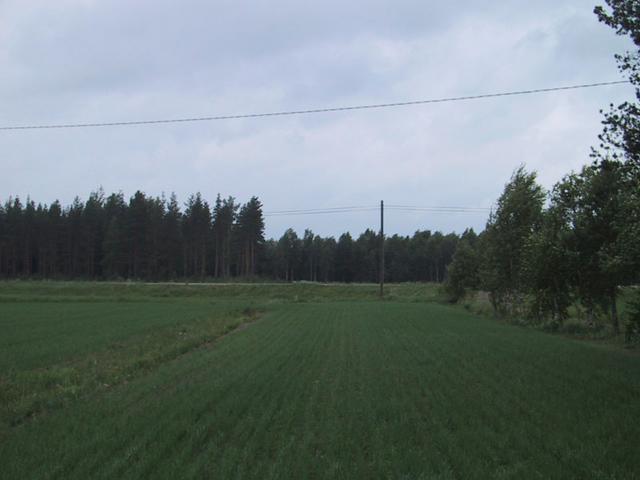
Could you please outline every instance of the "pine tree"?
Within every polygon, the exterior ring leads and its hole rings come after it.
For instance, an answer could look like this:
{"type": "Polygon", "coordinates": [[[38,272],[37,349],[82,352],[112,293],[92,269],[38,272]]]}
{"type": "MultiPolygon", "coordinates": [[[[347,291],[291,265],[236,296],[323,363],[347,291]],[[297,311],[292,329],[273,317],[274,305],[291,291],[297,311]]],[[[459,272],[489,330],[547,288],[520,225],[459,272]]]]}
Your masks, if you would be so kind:
{"type": "Polygon", "coordinates": [[[257,197],[252,197],[247,203],[242,206],[237,218],[236,238],[239,254],[239,259],[238,264],[241,275],[248,276],[255,275],[257,266],[257,255],[264,241],[264,221],[262,211],[262,205],[257,197]]]}
{"type": "Polygon", "coordinates": [[[0,277],[7,277],[8,273],[7,268],[8,254],[9,232],[7,218],[7,211],[5,205],[0,204],[0,277]]]}
{"type": "Polygon", "coordinates": [[[208,246],[211,228],[211,214],[209,206],[207,202],[203,200],[201,194],[197,193],[188,199],[186,206],[183,223],[183,232],[185,244],[185,275],[204,278],[207,271],[207,256],[208,246]]]}
{"type": "Polygon", "coordinates": [[[83,225],[82,232],[82,249],[86,254],[86,275],[90,278],[94,278],[101,273],[102,249],[102,245],[105,227],[104,222],[104,192],[100,189],[91,193],[86,203],[82,212],[82,221],[83,225]]]}
{"type": "Polygon", "coordinates": [[[388,282],[405,282],[410,280],[410,267],[411,263],[409,250],[410,246],[410,237],[395,235],[388,237],[385,241],[385,265],[386,267],[385,276],[388,282]]]}
{"type": "Polygon", "coordinates": [[[34,273],[34,262],[37,249],[36,242],[37,242],[36,221],[36,209],[35,204],[31,199],[27,198],[22,218],[22,226],[23,228],[22,239],[24,243],[23,248],[23,268],[22,272],[24,276],[29,277],[34,273]]]}
{"type": "Polygon", "coordinates": [[[149,241],[149,217],[147,197],[142,191],[137,191],[131,198],[127,210],[127,222],[126,227],[128,243],[128,277],[136,279],[144,278],[147,273],[148,256],[149,252],[147,248],[149,241]]]}
{"type": "Polygon", "coordinates": [[[46,240],[47,240],[47,260],[43,268],[45,277],[50,278],[57,276],[61,273],[62,268],[60,262],[61,243],[63,222],[62,215],[62,208],[59,201],[55,200],[49,207],[47,214],[47,222],[48,228],[46,240]]]}
{"type": "Polygon", "coordinates": [[[107,278],[126,278],[128,274],[128,257],[127,206],[125,202],[123,194],[121,192],[117,194],[111,194],[107,199],[104,207],[106,228],[102,246],[103,256],[101,264],[103,275],[107,278]]]}
{"type": "Polygon", "coordinates": [[[337,243],[333,237],[323,239],[317,235],[315,242],[319,243],[318,278],[325,282],[336,281],[336,271],[335,260],[337,245],[337,243]]]}
{"type": "Polygon", "coordinates": [[[354,243],[351,235],[347,232],[340,236],[337,243],[335,253],[335,261],[336,281],[349,283],[353,281],[355,277],[354,258],[354,243]]]}
{"type": "Polygon", "coordinates": [[[432,233],[428,230],[424,231],[416,231],[410,240],[409,248],[410,258],[410,273],[412,281],[433,281],[433,269],[432,248],[433,242],[429,243],[432,233]]]}
{"type": "Polygon", "coordinates": [[[223,201],[218,194],[214,208],[213,221],[213,231],[215,246],[215,260],[214,275],[217,277],[227,277],[231,276],[232,235],[234,223],[235,222],[238,208],[233,197],[229,197],[223,201]]]}
{"type": "Polygon", "coordinates": [[[310,229],[305,229],[302,241],[302,257],[303,277],[310,281],[314,281],[314,270],[316,266],[317,259],[314,247],[314,240],[315,236],[310,229]]]}
{"type": "Polygon", "coordinates": [[[168,279],[174,279],[183,275],[182,266],[182,259],[183,251],[182,246],[183,242],[182,231],[182,216],[176,195],[172,193],[166,207],[165,214],[162,220],[162,231],[161,236],[162,240],[160,257],[161,267],[160,265],[161,276],[168,279]]]}
{"type": "Polygon", "coordinates": [[[301,242],[295,231],[290,228],[285,231],[285,232],[278,242],[279,271],[282,278],[286,281],[293,281],[299,278],[301,255],[301,242]]]}

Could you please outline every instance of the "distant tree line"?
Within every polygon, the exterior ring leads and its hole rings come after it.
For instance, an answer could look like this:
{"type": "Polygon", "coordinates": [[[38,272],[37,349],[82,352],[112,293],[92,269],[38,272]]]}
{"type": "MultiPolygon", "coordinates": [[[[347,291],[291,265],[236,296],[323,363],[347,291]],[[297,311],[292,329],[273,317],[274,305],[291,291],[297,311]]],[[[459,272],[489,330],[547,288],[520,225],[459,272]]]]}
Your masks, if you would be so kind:
{"type": "MultiPolygon", "coordinates": [[[[265,240],[263,207],[257,196],[240,205],[233,197],[222,199],[219,194],[212,207],[199,193],[190,196],[182,209],[174,194],[168,199],[149,196],[139,191],[126,201],[122,193],[106,195],[100,190],[90,194],[86,202],[76,198],[71,205],[63,206],[57,201],[49,205],[36,203],[32,200],[10,199],[0,206],[0,276],[7,278],[61,278],[154,280],[257,277],[287,281],[305,280],[327,282],[375,282],[379,280],[380,234],[368,229],[355,239],[348,232],[337,238],[320,236],[307,229],[301,238],[290,228],[277,240],[265,240]]],[[[443,281],[459,240],[458,235],[427,231],[417,231],[412,237],[395,235],[385,240],[386,277],[390,281],[443,281]]],[[[476,235],[471,231],[464,234],[463,238],[476,235]]]]}
{"type": "Polygon", "coordinates": [[[19,198],[11,199],[0,207],[0,275],[8,278],[19,277],[108,279],[112,278],[160,280],[183,278],[226,277],[233,275],[249,276],[256,274],[259,251],[264,242],[264,224],[261,202],[255,197],[240,206],[232,196],[226,199],[217,198],[213,208],[198,194],[190,196],[182,211],[174,194],[168,199],[148,196],[138,190],[127,202],[122,193],[112,194],[106,197],[101,190],[91,194],[85,203],[76,198],[71,205],[64,207],[57,201],[49,205],[36,204],[29,199],[23,204],[19,198]]]}
{"type": "MultiPolygon", "coordinates": [[[[380,277],[380,234],[369,229],[354,239],[348,232],[340,235],[338,239],[316,235],[310,230],[306,230],[301,239],[294,230],[288,229],[279,240],[269,240],[265,243],[264,272],[274,278],[285,280],[300,280],[330,282],[377,282],[380,277]]],[[[412,236],[394,236],[385,238],[385,278],[391,282],[421,281],[426,282],[443,282],[447,268],[453,257],[459,237],[453,233],[445,235],[440,232],[427,231],[418,231],[412,236]]]]}
{"type": "MultiPolygon", "coordinates": [[[[593,150],[592,163],[566,176],[547,193],[536,183],[536,175],[520,168],[512,176],[479,238],[461,240],[448,271],[447,289],[454,299],[461,298],[469,288],[486,290],[496,312],[517,317],[560,322],[567,318],[570,305],[582,305],[588,321],[600,313],[607,313],[615,333],[620,330],[617,300],[621,286],[636,285],[640,282],[640,104],[633,102],[626,102],[605,112],[599,148],[593,150]]],[[[640,9],[636,0],[607,0],[610,11],[598,6],[595,11],[601,21],[616,29],[618,34],[631,36],[637,50],[616,56],[621,71],[636,88],[636,99],[640,101],[640,9]]],[[[640,336],[640,291],[637,300],[631,302],[626,334],[640,336]]]]}

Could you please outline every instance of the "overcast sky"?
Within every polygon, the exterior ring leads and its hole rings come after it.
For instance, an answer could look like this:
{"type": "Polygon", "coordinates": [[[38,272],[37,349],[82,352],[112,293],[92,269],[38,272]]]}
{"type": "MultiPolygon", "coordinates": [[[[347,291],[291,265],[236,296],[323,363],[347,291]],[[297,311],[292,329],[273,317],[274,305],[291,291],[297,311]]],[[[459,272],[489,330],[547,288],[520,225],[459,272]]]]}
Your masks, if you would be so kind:
{"type": "MultiPolygon", "coordinates": [[[[613,56],[631,44],[597,21],[591,0],[428,2],[421,0],[314,1],[276,0],[230,1],[0,0],[0,125],[114,121],[232,114],[401,101],[620,80],[613,56]]],[[[632,97],[631,87],[615,86],[530,96],[364,111],[170,125],[58,130],[0,131],[0,192],[2,199],[17,195],[48,203],[57,198],[66,204],[102,186],[107,193],[122,190],[127,197],[139,189],[154,196],[175,191],[181,202],[198,190],[212,202],[218,192],[244,201],[257,194],[268,211],[387,203],[430,206],[491,206],[518,164],[538,171],[541,183],[549,188],[565,174],[587,162],[601,125],[599,109],[632,97]]],[[[378,224],[375,212],[267,218],[267,235],[278,236],[290,225],[301,233],[306,226],[323,235],[336,235],[346,230],[356,233],[378,224]]],[[[385,222],[388,233],[412,234],[417,228],[461,232],[467,225],[482,230],[487,217],[482,214],[439,215],[390,212],[385,222]]]]}

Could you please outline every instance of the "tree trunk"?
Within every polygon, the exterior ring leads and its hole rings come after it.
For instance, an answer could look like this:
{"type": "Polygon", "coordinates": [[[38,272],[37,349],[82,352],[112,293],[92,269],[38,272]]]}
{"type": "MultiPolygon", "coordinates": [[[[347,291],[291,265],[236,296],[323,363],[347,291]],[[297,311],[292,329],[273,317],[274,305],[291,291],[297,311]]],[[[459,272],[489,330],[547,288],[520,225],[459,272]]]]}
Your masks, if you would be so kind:
{"type": "Polygon", "coordinates": [[[616,293],[615,288],[611,295],[611,317],[614,334],[617,335],[619,334],[619,321],[618,317],[616,297],[616,293]]]}
{"type": "Polygon", "coordinates": [[[587,306],[586,317],[586,321],[589,326],[593,326],[595,323],[595,317],[594,310],[592,305],[588,305],[590,306],[587,306]]]}
{"type": "Polygon", "coordinates": [[[184,277],[188,277],[188,258],[187,253],[188,251],[186,245],[183,248],[183,273],[184,277]]]}
{"type": "Polygon", "coordinates": [[[215,241],[214,248],[214,277],[217,278],[219,274],[219,241],[217,232],[215,232],[214,237],[215,241]]]}
{"type": "Polygon", "coordinates": [[[27,238],[25,242],[25,247],[24,260],[23,270],[26,276],[31,276],[31,268],[30,247],[29,248],[30,241],[28,237],[27,238]]]}
{"type": "Polygon", "coordinates": [[[200,267],[201,269],[200,275],[201,273],[201,278],[204,279],[206,275],[206,245],[204,241],[202,241],[201,248],[201,263],[200,267]]]}
{"type": "Polygon", "coordinates": [[[250,264],[249,271],[250,275],[254,276],[256,272],[255,257],[255,243],[251,241],[250,246],[250,264]]]}

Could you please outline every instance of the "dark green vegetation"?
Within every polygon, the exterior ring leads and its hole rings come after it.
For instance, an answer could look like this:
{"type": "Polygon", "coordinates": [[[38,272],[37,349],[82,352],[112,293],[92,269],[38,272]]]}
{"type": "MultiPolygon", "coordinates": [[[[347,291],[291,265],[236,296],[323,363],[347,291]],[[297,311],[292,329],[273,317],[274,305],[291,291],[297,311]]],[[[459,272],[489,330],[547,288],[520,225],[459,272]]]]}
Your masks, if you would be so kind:
{"type": "MultiPolygon", "coordinates": [[[[199,194],[190,197],[182,210],[174,195],[170,199],[150,197],[138,191],[127,202],[121,193],[107,196],[101,190],[91,194],[86,203],[76,199],[72,205],[63,208],[57,201],[49,205],[36,203],[29,198],[24,204],[19,198],[10,199],[0,206],[0,278],[73,279],[93,280],[124,279],[163,281],[186,279],[194,280],[267,279],[282,281],[301,280],[331,282],[376,282],[379,276],[380,235],[369,229],[355,239],[347,232],[338,238],[320,236],[307,229],[301,238],[290,228],[277,240],[264,238],[264,222],[262,206],[256,197],[241,206],[231,197],[223,201],[218,197],[213,208],[199,194]]],[[[420,281],[443,281],[458,240],[458,235],[425,230],[408,237],[395,235],[386,240],[387,280],[395,282],[420,281]]]]}
{"type": "MultiPolygon", "coordinates": [[[[640,460],[636,454],[640,409],[640,357],[622,349],[577,341],[502,324],[433,301],[439,298],[433,285],[393,285],[388,301],[378,301],[374,285],[331,286],[313,285],[167,285],[9,282],[0,285],[0,326],[3,330],[0,386],[3,396],[7,394],[7,378],[22,378],[21,388],[48,399],[36,415],[4,426],[0,444],[1,478],[637,478],[640,460]],[[42,385],[33,379],[69,368],[82,380],[75,395],[67,396],[65,375],[42,385]],[[243,322],[254,323],[225,337],[210,341],[243,322]],[[192,344],[181,350],[183,331],[195,338],[192,344]],[[108,387],[95,380],[98,375],[111,375],[108,387]]],[[[4,421],[17,412],[3,412],[4,421]]]]}

